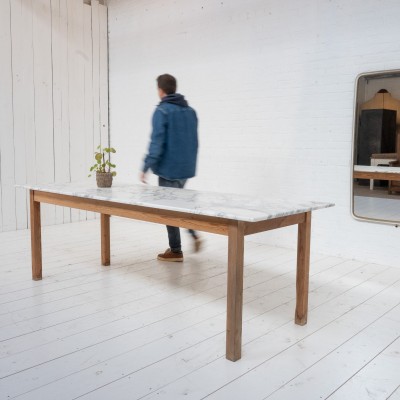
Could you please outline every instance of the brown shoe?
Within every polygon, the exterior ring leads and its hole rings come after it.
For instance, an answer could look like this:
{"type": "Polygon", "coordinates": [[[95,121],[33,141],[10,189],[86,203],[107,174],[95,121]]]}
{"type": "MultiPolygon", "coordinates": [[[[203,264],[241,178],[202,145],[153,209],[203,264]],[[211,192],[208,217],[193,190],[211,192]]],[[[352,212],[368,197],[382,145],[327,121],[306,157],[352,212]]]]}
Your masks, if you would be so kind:
{"type": "Polygon", "coordinates": [[[158,254],[157,259],[162,261],[175,262],[183,262],[183,253],[181,252],[178,253],[172,252],[170,248],[168,248],[164,253],[158,254]]]}

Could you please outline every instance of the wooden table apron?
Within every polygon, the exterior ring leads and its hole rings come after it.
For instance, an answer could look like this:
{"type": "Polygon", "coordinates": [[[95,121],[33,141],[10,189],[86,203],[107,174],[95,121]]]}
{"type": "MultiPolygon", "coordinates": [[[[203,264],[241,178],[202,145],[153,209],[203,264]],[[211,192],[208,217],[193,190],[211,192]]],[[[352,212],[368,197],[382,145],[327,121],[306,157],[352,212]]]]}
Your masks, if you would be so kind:
{"type": "Polygon", "coordinates": [[[400,173],[380,172],[357,171],[356,171],[353,171],[353,178],[362,179],[368,179],[385,180],[400,181],[400,173]]]}
{"type": "Polygon", "coordinates": [[[110,219],[111,215],[168,225],[194,229],[228,236],[227,311],[226,340],[226,358],[233,361],[241,359],[243,288],[244,236],[296,224],[298,224],[298,236],[297,259],[295,323],[301,325],[307,324],[309,272],[311,225],[311,211],[258,222],[249,222],[159,209],[66,195],[50,193],[43,191],[30,190],[30,203],[32,262],[32,280],[42,280],[42,264],[40,203],[45,203],[101,213],[101,260],[103,265],[110,265],[110,219]]]}

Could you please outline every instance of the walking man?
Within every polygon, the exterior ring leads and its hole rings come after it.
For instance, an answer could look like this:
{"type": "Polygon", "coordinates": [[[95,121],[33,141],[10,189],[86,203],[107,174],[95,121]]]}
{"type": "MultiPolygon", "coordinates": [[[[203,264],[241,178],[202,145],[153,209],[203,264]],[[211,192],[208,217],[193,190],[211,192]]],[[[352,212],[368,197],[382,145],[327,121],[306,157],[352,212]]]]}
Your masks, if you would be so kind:
{"type": "MultiPolygon", "coordinates": [[[[161,100],[154,112],[152,120],[152,133],[148,153],[145,157],[140,178],[141,182],[146,183],[146,175],[149,169],[158,176],[159,186],[179,188],[183,188],[187,180],[195,176],[198,146],[198,140],[197,127],[198,123],[196,113],[188,104],[184,97],[180,94],[176,93],[177,83],[175,78],[168,74],[162,74],[157,79],[158,94],[161,100]]],[[[167,226],[169,247],[164,253],[158,255],[158,259],[164,261],[183,262],[183,255],[181,244],[180,231],[178,227],[167,226]]],[[[200,239],[195,231],[189,230],[193,240],[195,252],[200,249],[200,239]]]]}

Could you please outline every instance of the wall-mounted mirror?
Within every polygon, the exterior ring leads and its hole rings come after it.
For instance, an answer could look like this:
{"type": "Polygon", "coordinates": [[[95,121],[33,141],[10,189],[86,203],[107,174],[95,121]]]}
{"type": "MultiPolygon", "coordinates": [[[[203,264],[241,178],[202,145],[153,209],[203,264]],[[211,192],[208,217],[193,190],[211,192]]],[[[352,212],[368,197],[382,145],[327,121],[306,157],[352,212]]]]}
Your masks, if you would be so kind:
{"type": "Polygon", "coordinates": [[[354,118],[352,178],[352,212],[354,217],[358,219],[391,224],[400,224],[400,70],[394,70],[362,74],[357,77],[356,88],[354,118]]]}

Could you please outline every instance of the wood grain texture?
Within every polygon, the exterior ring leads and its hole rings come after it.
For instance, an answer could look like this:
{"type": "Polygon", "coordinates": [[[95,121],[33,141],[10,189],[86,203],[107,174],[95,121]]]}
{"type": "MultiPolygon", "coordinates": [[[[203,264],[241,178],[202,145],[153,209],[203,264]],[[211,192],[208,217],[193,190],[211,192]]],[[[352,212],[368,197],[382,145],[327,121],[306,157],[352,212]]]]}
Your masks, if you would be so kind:
{"type": "MultiPolygon", "coordinates": [[[[26,154],[26,147],[27,137],[29,130],[34,128],[34,117],[33,86],[32,43],[30,37],[25,33],[32,29],[32,20],[30,4],[22,5],[20,0],[10,2],[11,8],[12,64],[13,80],[13,114],[14,136],[14,150],[15,180],[15,184],[23,184],[27,182],[27,160],[32,156],[26,154]]],[[[16,190],[16,229],[26,229],[28,225],[27,192],[20,190],[16,190]]]]}
{"type": "Polygon", "coordinates": [[[98,9],[99,21],[99,92],[100,90],[99,97],[100,101],[99,105],[100,109],[100,129],[101,135],[100,137],[102,146],[109,146],[110,142],[109,132],[108,99],[108,32],[107,15],[108,11],[106,6],[100,4],[98,9]]]}
{"type": "MultiPolygon", "coordinates": [[[[83,29],[83,2],[80,0],[68,0],[68,65],[69,87],[70,149],[70,158],[74,160],[70,165],[71,181],[76,181],[81,179],[89,173],[85,169],[86,162],[85,143],[83,132],[85,132],[84,115],[84,53],[83,42],[84,38],[83,29]]],[[[72,222],[86,219],[86,211],[78,210],[73,209],[71,212],[71,218],[72,222]]]]}
{"type": "Polygon", "coordinates": [[[84,198],[37,191],[35,191],[35,200],[45,203],[58,205],[105,214],[135,219],[162,224],[187,228],[219,234],[228,235],[228,227],[229,221],[222,218],[203,216],[204,215],[189,214],[175,211],[161,210],[138,206],[134,206],[84,198]]]}
{"type": "Polygon", "coordinates": [[[362,179],[374,179],[385,180],[400,181],[400,172],[399,174],[395,173],[377,172],[372,172],[354,171],[353,174],[353,178],[362,179]]]}
{"type": "Polygon", "coordinates": [[[278,218],[275,224],[273,220],[250,228],[246,222],[160,209],[85,198],[76,196],[58,194],[40,191],[31,191],[32,225],[32,265],[34,279],[41,279],[40,220],[40,202],[100,213],[101,217],[101,261],[103,265],[110,265],[110,219],[111,215],[168,225],[190,228],[228,236],[227,308],[226,331],[226,359],[237,362],[241,357],[242,325],[243,291],[244,239],[246,229],[267,230],[298,223],[297,279],[296,284],[296,305],[295,320],[296,324],[304,325],[307,321],[308,293],[310,252],[311,212],[301,213],[299,218],[278,218]]]}
{"type": "Polygon", "coordinates": [[[232,361],[238,361],[241,357],[242,325],[243,291],[243,274],[244,252],[244,232],[245,224],[239,221],[229,224],[228,245],[228,266],[227,289],[227,300],[226,343],[226,358],[232,361]]]}
{"type": "Polygon", "coordinates": [[[298,215],[284,216],[286,217],[277,218],[269,220],[257,222],[247,222],[245,226],[244,234],[249,235],[257,233],[275,229],[297,224],[304,222],[304,214],[296,214],[298,215]]]}
{"type": "Polygon", "coordinates": [[[299,325],[304,325],[307,323],[308,301],[309,275],[310,253],[311,227],[311,212],[307,212],[305,215],[305,222],[298,224],[298,238],[297,261],[296,291],[296,300],[295,323],[299,325]]]}
{"type": "Polygon", "coordinates": [[[30,193],[30,210],[31,232],[31,244],[32,266],[32,280],[42,280],[42,257],[41,234],[41,220],[40,203],[35,200],[35,192],[31,190],[30,193]]]}
{"type": "MultiPolygon", "coordinates": [[[[54,160],[53,95],[52,87],[53,83],[52,66],[52,49],[51,45],[52,37],[51,24],[51,9],[49,0],[36,0],[32,2],[33,34],[33,62],[34,96],[35,140],[36,146],[35,151],[36,161],[36,173],[37,181],[42,182],[54,182],[54,160]]],[[[48,225],[54,223],[55,219],[55,207],[46,205],[42,209],[42,221],[43,225],[48,225]]]]}
{"type": "Polygon", "coordinates": [[[10,5],[9,1],[0,1],[0,50],[1,54],[0,71],[0,86],[1,90],[0,101],[0,158],[1,210],[0,225],[3,231],[16,230],[16,203],[14,183],[15,185],[14,144],[13,110],[12,87],[12,57],[11,36],[10,13],[10,5]]]}
{"type": "MultiPolygon", "coordinates": [[[[103,131],[108,135],[108,78],[107,7],[94,0],[91,6],[80,0],[5,0],[0,3],[0,49],[2,56],[0,67],[0,85],[1,89],[0,110],[0,231],[5,231],[28,228],[29,222],[28,214],[29,200],[26,191],[15,189],[14,184],[44,182],[67,182],[86,178],[94,147],[99,144],[101,135],[100,108],[101,103],[103,131]],[[102,88],[100,92],[100,75],[102,88]]],[[[45,205],[41,208],[43,225],[71,222],[71,210],[45,205]]],[[[87,212],[74,210],[73,221],[87,218],[87,212]]]]}
{"type": "Polygon", "coordinates": [[[93,100],[92,104],[93,110],[93,131],[95,147],[97,147],[101,142],[100,115],[100,45],[100,38],[99,15],[99,4],[98,0],[92,0],[91,5],[91,18],[92,26],[91,24],[92,34],[92,57],[93,61],[92,66],[92,80],[93,100]]]}
{"type": "Polygon", "coordinates": [[[200,256],[188,256],[181,271],[154,260],[154,245],[167,239],[162,226],[112,217],[115,259],[112,267],[99,268],[99,222],[93,221],[44,228],[42,235],[45,244],[46,280],[33,283],[25,265],[31,260],[28,231],[0,233],[0,269],[4,271],[0,285],[3,314],[0,319],[3,342],[3,355],[0,365],[2,394],[11,398],[18,396],[44,400],[51,393],[67,393],[68,398],[90,395],[92,399],[123,399],[133,395],[147,400],[160,398],[177,399],[188,393],[186,397],[214,399],[247,398],[295,399],[326,398],[339,387],[339,399],[362,398],[362,390],[378,382],[385,399],[392,393],[396,381],[396,359],[390,336],[398,337],[398,310],[400,270],[382,265],[314,254],[311,263],[311,292],[310,323],[305,330],[292,323],[295,297],[293,274],[296,251],[246,241],[243,329],[242,342],[245,346],[241,362],[232,364],[225,360],[226,238],[204,234],[205,246],[200,256]],[[366,380],[360,380],[364,366],[366,380]],[[393,366],[393,373],[388,373],[387,365],[393,366]],[[342,392],[340,388],[343,384],[350,387],[342,392]],[[354,386],[353,375],[361,386],[354,386]]]}
{"type": "Polygon", "coordinates": [[[101,214],[100,225],[101,223],[101,261],[103,266],[109,266],[111,261],[110,258],[110,215],[105,214],[101,214]]]}
{"type": "MultiPolygon", "coordinates": [[[[69,96],[68,65],[68,5],[67,0],[61,0],[58,2],[52,1],[52,43],[53,65],[53,102],[54,124],[54,169],[55,182],[66,182],[70,181],[70,146],[69,107],[68,100],[69,96]]],[[[66,223],[71,221],[71,214],[70,209],[56,207],[56,218],[55,223],[66,223]]]]}
{"type": "MultiPolygon", "coordinates": [[[[95,150],[98,144],[94,140],[93,109],[93,83],[92,79],[93,69],[92,40],[92,33],[91,6],[84,4],[83,7],[84,16],[83,20],[84,24],[84,52],[85,56],[84,60],[84,121],[85,129],[84,127],[85,136],[84,134],[85,144],[85,158],[84,169],[85,173],[88,172],[93,164],[93,158],[95,150]]],[[[95,219],[95,213],[87,212],[87,219],[95,219]]]]}

